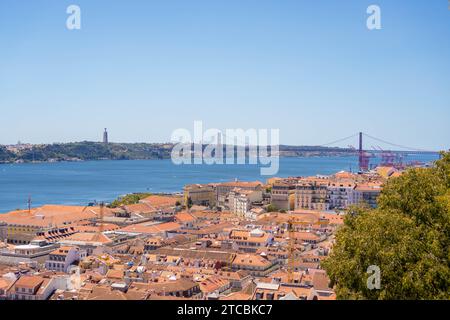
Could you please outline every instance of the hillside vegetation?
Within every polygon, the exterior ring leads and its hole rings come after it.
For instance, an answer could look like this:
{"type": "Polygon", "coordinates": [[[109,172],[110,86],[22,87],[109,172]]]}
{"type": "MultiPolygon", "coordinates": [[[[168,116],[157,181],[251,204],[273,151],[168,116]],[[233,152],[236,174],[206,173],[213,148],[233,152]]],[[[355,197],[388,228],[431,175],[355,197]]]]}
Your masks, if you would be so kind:
{"type": "Polygon", "coordinates": [[[19,151],[15,153],[10,152],[1,158],[2,154],[0,150],[0,160],[5,161],[14,161],[21,160],[26,162],[35,161],[45,161],[54,160],[58,161],[65,160],[100,160],[104,159],[117,160],[152,159],[162,159],[170,157],[171,146],[167,146],[162,144],[153,144],[137,143],[133,144],[123,143],[112,143],[106,144],[95,142],[78,142],[76,143],[53,144],[43,145],[36,145],[29,149],[19,151]]]}
{"type": "MultiPolygon", "coordinates": [[[[34,145],[30,148],[12,152],[8,151],[5,147],[0,146],[0,162],[17,162],[15,161],[30,162],[58,161],[93,160],[133,160],[156,159],[170,159],[173,144],[169,143],[163,144],[133,143],[110,143],[106,144],[98,142],[85,142],[62,143],[34,145]]],[[[348,155],[351,150],[338,148],[295,146],[283,146],[280,147],[280,156],[291,157],[306,156],[341,155],[348,155]]]]}

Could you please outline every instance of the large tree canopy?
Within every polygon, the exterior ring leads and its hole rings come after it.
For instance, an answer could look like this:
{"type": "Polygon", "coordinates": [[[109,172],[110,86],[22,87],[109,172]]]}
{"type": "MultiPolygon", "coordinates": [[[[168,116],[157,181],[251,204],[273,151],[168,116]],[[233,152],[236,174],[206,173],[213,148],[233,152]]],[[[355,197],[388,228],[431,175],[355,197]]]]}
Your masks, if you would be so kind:
{"type": "Polygon", "coordinates": [[[391,179],[387,182],[378,200],[378,209],[370,209],[363,207],[351,208],[345,219],[344,225],[336,232],[336,242],[330,256],[323,264],[335,286],[338,299],[450,299],[450,153],[445,153],[433,168],[410,169],[400,177],[391,179]],[[372,274],[367,271],[370,266],[379,266],[381,273],[381,289],[368,289],[367,280],[372,274]]]}

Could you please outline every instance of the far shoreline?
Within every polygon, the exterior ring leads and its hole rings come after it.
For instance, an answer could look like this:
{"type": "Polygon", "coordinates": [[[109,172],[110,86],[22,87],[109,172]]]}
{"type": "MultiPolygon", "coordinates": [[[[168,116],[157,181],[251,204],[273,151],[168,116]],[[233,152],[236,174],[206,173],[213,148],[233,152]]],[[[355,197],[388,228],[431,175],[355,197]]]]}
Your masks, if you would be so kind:
{"type": "MultiPolygon", "coordinates": [[[[170,156],[163,158],[153,158],[131,159],[110,159],[106,158],[94,159],[62,160],[56,160],[32,161],[23,161],[19,160],[13,161],[0,161],[0,165],[23,164],[42,164],[65,163],[72,163],[89,162],[112,161],[160,161],[171,160],[170,156]]],[[[329,153],[310,155],[280,155],[279,158],[288,158],[286,159],[295,158],[299,159],[302,158],[310,158],[333,157],[357,157],[357,154],[343,153],[329,153]]],[[[429,152],[425,153],[409,152],[403,152],[412,155],[423,154],[439,156],[440,152],[429,152]]]]}

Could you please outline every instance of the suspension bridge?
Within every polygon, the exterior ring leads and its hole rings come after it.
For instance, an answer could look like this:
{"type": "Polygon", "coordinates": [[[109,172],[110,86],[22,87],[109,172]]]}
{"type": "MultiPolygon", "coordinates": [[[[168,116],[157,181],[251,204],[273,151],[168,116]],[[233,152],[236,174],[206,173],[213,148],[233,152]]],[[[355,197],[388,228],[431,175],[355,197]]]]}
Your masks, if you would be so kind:
{"type": "MultiPolygon", "coordinates": [[[[372,168],[370,158],[380,158],[380,161],[377,161],[377,165],[383,166],[394,167],[401,169],[411,165],[417,165],[422,164],[418,161],[414,161],[406,164],[405,159],[410,154],[418,155],[421,154],[429,154],[438,155],[439,151],[435,150],[431,150],[403,145],[373,136],[363,132],[359,132],[321,145],[311,146],[311,148],[339,148],[339,151],[357,155],[358,159],[359,171],[362,172],[367,171],[372,168]],[[351,143],[357,142],[357,148],[352,144],[348,144],[347,147],[342,147],[344,142],[351,143]],[[370,148],[364,147],[364,145],[370,145],[370,148]],[[381,144],[384,148],[380,147],[381,144]]],[[[217,146],[223,146],[221,142],[225,140],[225,145],[229,144],[233,146],[237,143],[244,147],[248,148],[250,145],[255,146],[259,146],[257,142],[255,144],[251,144],[247,136],[243,139],[235,136],[229,136],[221,132],[217,133],[217,146]]],[[[205,145],[202,139],[198,144],[202,146],[202,151],[205,145]]],[[[243,132],[244,137],[247,132],[243,132]]],[[[283,146],[286,147],[295,147],[293,146],[283,146]]]]}
{"type": "Polygon", "coordinates": [[[358,155],[359,171],[367,171],[370,166],[370,159],[379,155],[381,157],[380,166],[404,167],[404,162],[403,161],[406,156],[411,153],[418,154],[438,154],[440,151],[432,150],[428,150],[420,148],[402,145],[388,141],[384,139],[378,138],[363,132],[359,132],[354,134],[319,146],[320,147],[332,147],[347,141],[354,141],[354,139],[358,138],[358,149],[352,145],[348,145],[348,148],[358,155]],[[364,141],[368,140],[374,143],[370,148],[372,149],[364,148],[364,141]],[[379,145],[380,143],[389,147],[390,148],[381,148],[379,145]]]}

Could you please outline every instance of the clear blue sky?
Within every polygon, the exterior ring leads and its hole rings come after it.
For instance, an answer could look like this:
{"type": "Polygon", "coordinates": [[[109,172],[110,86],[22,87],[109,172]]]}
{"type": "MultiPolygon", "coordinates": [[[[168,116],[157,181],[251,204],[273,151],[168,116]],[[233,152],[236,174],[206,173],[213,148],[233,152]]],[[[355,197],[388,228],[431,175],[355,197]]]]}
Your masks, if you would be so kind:
{"type": "Polygon", "coordinates": [[[281,142],[285,144],[318,145],[361,131],[401,144],[430,149],[448,149],[450,144],[450,13],[447,0],[348,0],[344,1],[318,0],[147,0],[143,1],[63,0],[0,1],[0,144],[22,142],[43,143],[101,139],[103,127],[108,127],[112,142],[166,142],[175,128],[193,128],[193,120],[202,120],[208,128],[280,128],[281,142]],[[66,30],[66,7],[75,3],[81,7],[82,29],[77,31],[66,30]],[[366,27],[366,9],[371,3],[381,6],[382,30],[369,31],[366,27]]]}

